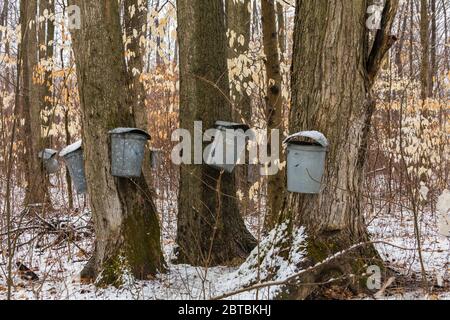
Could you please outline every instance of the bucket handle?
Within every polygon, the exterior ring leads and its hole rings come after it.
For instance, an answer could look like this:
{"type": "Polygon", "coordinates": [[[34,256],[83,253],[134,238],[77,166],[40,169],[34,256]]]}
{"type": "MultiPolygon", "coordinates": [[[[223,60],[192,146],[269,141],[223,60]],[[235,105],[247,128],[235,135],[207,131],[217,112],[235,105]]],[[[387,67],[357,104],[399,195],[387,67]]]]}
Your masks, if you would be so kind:
{"type": "Polygon", "coordinates": [[[313,139],[315,141],[324,147],[328,147],[329,143],[326,137],[321,132],[315,131],[302,131],[297,133],[296,133],[289,136],[283,141],[283,144],[286,144],[293,139],[299,137],[305,137],[313,139]]]}

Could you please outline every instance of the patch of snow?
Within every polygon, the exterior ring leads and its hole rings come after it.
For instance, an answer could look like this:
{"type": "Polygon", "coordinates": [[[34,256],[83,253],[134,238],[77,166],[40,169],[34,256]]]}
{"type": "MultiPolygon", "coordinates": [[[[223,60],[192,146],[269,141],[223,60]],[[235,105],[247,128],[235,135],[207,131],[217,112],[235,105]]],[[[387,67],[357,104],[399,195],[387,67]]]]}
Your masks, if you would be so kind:
{"type": "Polygon", "coordinates": [[[291,135],[286,138],[283,143],[287,143],[288,142],[294,138],[301,137],[305,137],[313,139],[324,147],[328,147],[329,143],[326,137],[321,132],[315,131],[303,131],[291,135]]]}
{"type": "MultiPolygon", "coordinates": [[[[240,288],[244,288],[258,283],[262,283],[268,281],[283,281],[293,274],[299,272],[299,266],[305,256],[305,243],[306,237],[304,228],[296,228],[293,233],[291,248],[287,257],[285,257],[285,249],[290,239],[288,225],[284,223],[271,231],[250,254],[246,260],[237,270],[222,278],[223,292],[229,292],[234,291],[240,288]]],[[[269,289],[268,294],[268,298],[272,298],[280,291],[281,287],[277,286],[269,289]]]]}
{"type": "Polygon", "coordinates": [[[81,148],[82,146],[82,140],[80,140],[66,147],[60,151],[59,156],[63,157],[68,154],[73,152],[81,148]]]}

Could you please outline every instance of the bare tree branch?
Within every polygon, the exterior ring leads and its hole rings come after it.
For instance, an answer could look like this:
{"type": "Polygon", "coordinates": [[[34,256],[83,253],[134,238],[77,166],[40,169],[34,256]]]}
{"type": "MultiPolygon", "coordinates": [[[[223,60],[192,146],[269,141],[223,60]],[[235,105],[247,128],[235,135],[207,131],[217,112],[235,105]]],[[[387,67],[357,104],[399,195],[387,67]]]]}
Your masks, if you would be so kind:
{"type": "Polygon", "coordinates": [[[399,0],[387,0],[383,11],[381,25],[380,29],[377,31],[371,51],[368,58],[367,64],[366,66],[369,84],[369,88],[373,86],[374,82],[382,63],[383,59],[385,55],[396,41],[397,37],[391,34],[392,27],[398,8],[399,4],[399,0]]]}
{"type": "Polygon", "coordinates": [[[386,241],[380,240],[373,240],[375,241],[370,241],[358,243],[327,258],[322,261],[291,275],[286,278],[281,280],[271,281],[260,283],[248,287],[242,288],[213,298],[210,300],[221,300],[242,293],[258,289],[274,286],[278,286],[285,285],[292,281],[297,280],[301,276],[306,273],[310,272],[334,260],[343,256],[349,252],[367,245],[376,244],[382,244],[404,250],[412,251],[416,250],[413,248],[409,248],[400,246],[386,241]]]}

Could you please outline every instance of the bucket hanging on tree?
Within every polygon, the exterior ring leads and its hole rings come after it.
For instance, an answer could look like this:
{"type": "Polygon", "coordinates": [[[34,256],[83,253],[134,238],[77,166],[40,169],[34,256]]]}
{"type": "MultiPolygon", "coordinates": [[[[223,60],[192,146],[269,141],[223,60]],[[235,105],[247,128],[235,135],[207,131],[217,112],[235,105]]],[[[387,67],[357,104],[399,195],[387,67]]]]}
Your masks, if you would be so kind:
{"type": "Polygon", "coordinates": [[[146,145],[151,136],[143,130],[135,128],[117,128],[110,131],[111,139],[111,165],[112,175],[116,177],[132,178],[141,176],[142,170],[142,164],[144,157],[146,145]]]}
{"type": "Polygon", "coordinates": [[[59,154],[64,160],[68,169],[74,185],[75,189],[78,193],[84,193],[87,191],[87,187],[84,166],[83,154],[82,145],[82,141],[80,140],[75,143],[64,148],[59,154]]]}
{"type": "Polygon", "coordinates": [[[57,151],[52,149],[44,149],[38,153],[38,157],[40,158],[47,173],[50,174],[56,173],[59,169],[59,166],[57,158],[57,151]]]}
{"type": "Polygon", "coordinates": [[[304,131],[292,135],[286,138],[284,142],[287,146],[287,188],[289,192],[309,194],[316,194],[320,193],[325,166],[325,160],[328,149],[328,142],[325,136],[321,133],[317,131],[304,131]],[[308,138],[315,142],[300,141],[296,138],[308,138]]]}
{"type": "Polygon", "coordinates": [[[245,131],[249,129],[249,125],[223,121],[217,121],[215,124],[215,128],[220,131],[221,136],[214,137],[213,143],[208,148],[207,152],[208,156],[205,163],[219,170],[223,170],[229,173],[233,172],[236,165],[241,164],[242,158],[245,157],[246,139],[245,131]]]}

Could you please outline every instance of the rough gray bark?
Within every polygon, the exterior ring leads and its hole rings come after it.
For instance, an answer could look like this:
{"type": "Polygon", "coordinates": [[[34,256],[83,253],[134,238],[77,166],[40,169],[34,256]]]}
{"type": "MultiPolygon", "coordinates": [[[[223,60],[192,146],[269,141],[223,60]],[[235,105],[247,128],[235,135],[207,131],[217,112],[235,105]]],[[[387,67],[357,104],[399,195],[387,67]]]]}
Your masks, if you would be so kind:
{"type": "Polygon", "coordinates": [[[87,182],[96,235],[96,242],[94,255],[82,273],[82,277],[91,278],[99,275],[97,284],[109,284],[120,285],[123,281],[125,269],[139,279],[147,279],[159,271],[164,271],[164,262],[160,245],[160,229],[155,207],[144,178],[133,179],[115,178],[111,175],[109,130],[118,127],[134,127],[133,100],[128,85],[119,15],[119,6],[117,1],[101,0],[75,0],[70,2],[81,7],[82,25],[80,30],[75,29],[71,30],[79,85],[83,125],[83,144],[87,182]]]}
{"type": "MultiPolygon", "coordinates": [[[[179,247],[178,262],[184,262],[196,265],[214,265],[230,263],[237,258],[245,258],[257,243],[247,230],[239,213],[236,198],[235,178],[233,174],[222,173],[204,164],[202,165],[181,165],[178,216],[177,243],[179,247]]],[[[232,120],[229,92],[224,9],[220,1],[179,0],[177,4],[180,75],[180,127],[188,130],[194,138],[194,121],[202,121],[204,130],[212,128],[217,120],[232,120]]]]}

